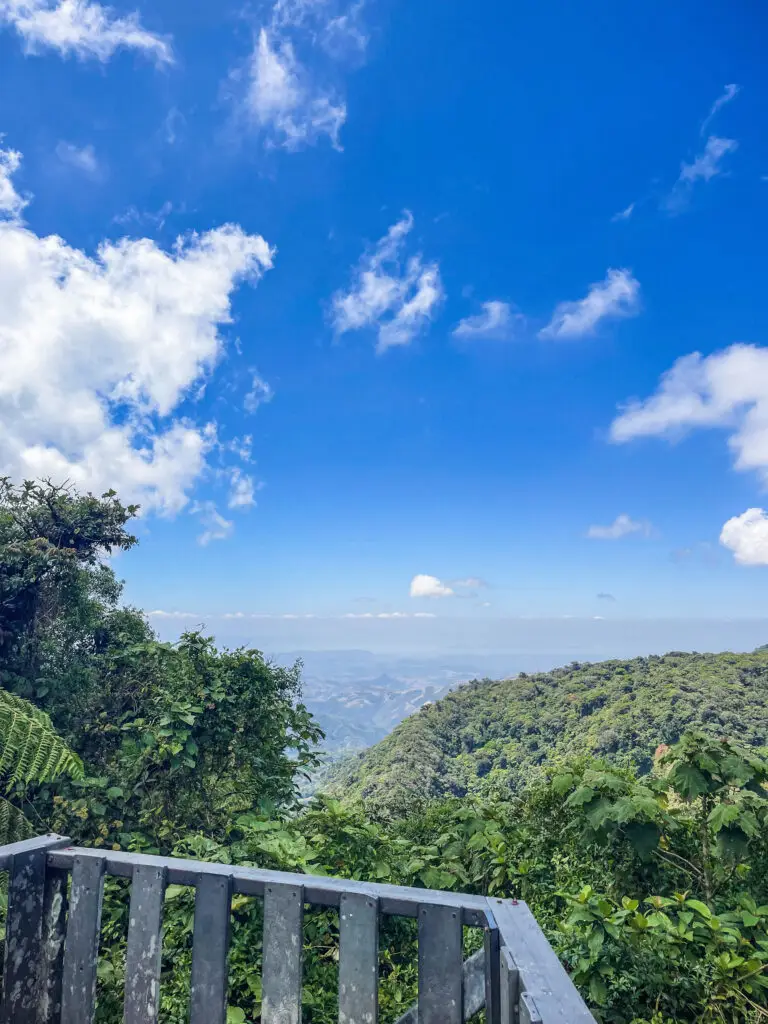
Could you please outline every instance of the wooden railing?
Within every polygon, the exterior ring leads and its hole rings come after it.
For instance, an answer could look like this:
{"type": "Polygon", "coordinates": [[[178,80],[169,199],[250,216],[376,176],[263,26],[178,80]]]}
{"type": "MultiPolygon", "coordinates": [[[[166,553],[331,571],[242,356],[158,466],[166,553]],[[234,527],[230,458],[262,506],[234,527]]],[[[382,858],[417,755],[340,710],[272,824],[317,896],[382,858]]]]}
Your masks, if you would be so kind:
{"type": "Polygon", "coordinates": [[[125,973],[124,1024],[154,1024],[159,1020],[163,906],[168,883],[195,887],[195,902],[189,1024],[224,1024],[226,1019],[227,965],[231,897],[236,893],[264,899],[261,1024],[301,1024],[303,920],[304,906],[335,907],[339,912],[339,1024],[375,1024],[378,1020],[378,936],[380,915],[403,915],[418,920],[418,1002],[400,1020],[409,1024],[460,1024],[485,1005],[487,1024],[595,1024],[593,1019],[525,903],[485,897],[136,854],[71,847],[67,838],[49,835],[0,848],[0,871],[8,871],[8,899],[0,1024],[93,1024],[96,1004],[96,979],[105,875],[132,879],[125,973]],[[483,949],[462,963],[463,927],[482,929],[483,949]]]}

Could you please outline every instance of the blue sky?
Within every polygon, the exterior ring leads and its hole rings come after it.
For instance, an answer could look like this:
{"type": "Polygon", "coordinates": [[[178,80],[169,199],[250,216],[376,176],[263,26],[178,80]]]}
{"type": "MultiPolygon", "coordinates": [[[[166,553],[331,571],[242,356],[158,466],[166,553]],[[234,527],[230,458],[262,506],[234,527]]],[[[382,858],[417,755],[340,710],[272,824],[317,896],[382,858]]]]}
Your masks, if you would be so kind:
{"type": "Polygon", "coordinates": [[[490,3],[294,0],[252,5],[169,1],[104,8],[84,0],[0,0],[0,133],[0,470],[19,477],[47,475],[142,502],[141,546],[116,562],[130,599],[152,611],[165,630],[203,617],[213,628],[244,619],[257,640],[263,623],[287,615],[331,620],[339,644],[355,644],[360,616],[384,631],[434,629],[432,621],[540,619],[743,618],[767,615],[768,319],[765,302],[768,157],[764,20],[753,5],[645,4],[490,3]]]}

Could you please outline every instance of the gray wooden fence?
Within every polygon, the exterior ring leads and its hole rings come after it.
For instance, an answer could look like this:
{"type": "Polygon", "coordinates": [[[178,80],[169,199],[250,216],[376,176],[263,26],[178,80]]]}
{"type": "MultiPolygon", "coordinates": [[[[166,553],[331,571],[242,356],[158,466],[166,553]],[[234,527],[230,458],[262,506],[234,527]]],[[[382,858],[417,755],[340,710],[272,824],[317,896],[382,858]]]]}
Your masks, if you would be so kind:
{"type": "Polygon", "coordinates": [[[381,915],[400,915],[418,919],[418,1001],[398,1024],[460,1024],[485,1006],[487,1024],[594,1024],[594,1020],[525,904],[471,895],[287,873],[170,858],[71,847],[65,837],[50,835],[0,848],[0,871],[8,871],[9,881],[0,1024],[93,1024],[96,1004],[96,981],[104,878],[108,875],[131,879],[124,1001],[124,1024],[155,1024],[159,1019],[163,906],[167,884],[182,884],[195,889],[189,1024],[225,1024],[230,910],[233,893],[262,898],[264,906],[261,1021],[265,1024],[301,1024],[303,917],[305,905],[339,909],[339,1024],[376,1024],[378,1017],[378,934],[381,915]],[[483,948],[466,962],[462,961],[463,927],[482,929],[483,948]]]}

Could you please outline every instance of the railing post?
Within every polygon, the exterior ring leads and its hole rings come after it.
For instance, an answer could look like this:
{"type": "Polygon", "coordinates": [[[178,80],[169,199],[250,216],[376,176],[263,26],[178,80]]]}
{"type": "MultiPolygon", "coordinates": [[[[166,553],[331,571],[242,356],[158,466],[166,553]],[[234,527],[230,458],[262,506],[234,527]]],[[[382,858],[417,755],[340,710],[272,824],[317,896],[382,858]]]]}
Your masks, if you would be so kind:
{"type": "Polygon", "coordinates": [[[53,834],[0,848],[0,857],[9,871],[8,903],[3,973],[3,990],[0,1008],[0,1024],[39,1024],[42,1016],[41,996],[47,982],[43,975],[44,959],[44,928],[46,895],[47,855],[50,850],[68,844],[68,839],[53,834]]]}

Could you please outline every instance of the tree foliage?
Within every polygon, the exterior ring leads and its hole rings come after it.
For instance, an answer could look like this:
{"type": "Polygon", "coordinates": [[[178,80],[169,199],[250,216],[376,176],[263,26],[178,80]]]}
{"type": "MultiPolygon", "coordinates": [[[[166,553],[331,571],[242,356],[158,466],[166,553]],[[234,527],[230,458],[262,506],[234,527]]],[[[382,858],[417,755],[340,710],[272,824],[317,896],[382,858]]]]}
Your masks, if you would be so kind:
{"type": "MultiPolygon", "coordinates": [[[[114,494],[82,496],[64,486],[0,483],[0,685],[0,831],[6,837],[23,828],[27,809],[39,831],[53,829],[89,845],[525,899],[600,1021],[609,1024],[756,1024],[768,1016],[768,650],[748,655],[673,655],[566,668],[534,677],[472,684],[413,716],[383,742],[334,776],[344,800],[322,795],[301,806],[300,780],[316,767],[321,733],[300,701],[300,669],[274,666],[256,649],[220,650],[200,631],[185,633],[176,644],[160,643],[140,611],[120,606],[121,588],[104,553],[136,543],[126,526],[138,510],[122,506],[114,494]]],[[[232,902],[229,1024],[256,1024],[261,1009],[261,901],[238,895],[232,902]]],[[[187,1020],[194,912],[193,890],[172,884],[166,893],[161,988],[162,1024],[187,1020]]],[[[306,918],[303,1019],[309,1024],[337,1021],[338,914],[315,908],[306,918]]],[[[122,1008],[129,893],[126,880],[109,878],[105,888],[98,996],[98,1024],[119,1024],[122,1008]]],[[[380,933],[380,1019],[394,1022],[415,1000],[418,974],[416,922],[388,917],[380,933]]],[[[480,941],[467,930],[466,955],[480,941]]]]}
{"type": "Polygon", "coordinates": [[[671,654],[592,664],[574,664],[562,669],[500,681],[477,681],[467,684],[402,722],[391,734],[375,746],[336,765],[324,786],[330,792],[361,797],[375,814],[401,814],[428,799],[468,795],[508,797],[541,777],[542,769],[552,758],[586,753],[648,773],[658,745],[675,743],[686,731],[699,730],[711,736],[738,737],[745,745],[759,749],[768,743],[768,650],[761,649],[749,654],[671,654]]]}

